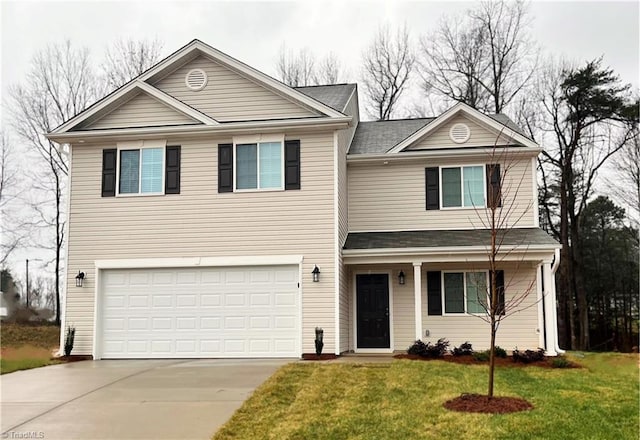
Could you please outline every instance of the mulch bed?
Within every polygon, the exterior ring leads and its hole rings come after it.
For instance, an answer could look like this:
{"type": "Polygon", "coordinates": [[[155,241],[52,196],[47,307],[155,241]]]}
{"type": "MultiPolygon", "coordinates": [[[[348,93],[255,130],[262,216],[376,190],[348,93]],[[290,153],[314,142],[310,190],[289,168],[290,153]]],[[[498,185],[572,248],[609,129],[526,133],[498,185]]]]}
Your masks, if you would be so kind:
{"type": "Polygon", "coordinates": [[[332,360],[337,358],[338,356],[330,353],[322,354],[319,356],[313,353],[305,353],[301,356],[303,360],[332,360]]]}
{"type": "Polygon", "coordinates": [[[533,409],[533,405],[521,398],[496,396],[489,398],[488,396],[476,394],[464,394],[448,401],[443,404],[445,408],[453,411],[464,412],[500,414],[510,413],[529,410],[533,409]]]}
{"type": "Polygon", "coordinates": [[[93,357],[90,355],[68,355],[70,356],[65,356],[55,357],[51,359],[63,362],[73,362],[89,360],[93,360],[93,357]]]}
{"type": "MultiPolygon", "coordinates": [[[[439,360],[454,363],[468,365],[488,365],[490,361],[481,361],[477,360],[472,356],[460,356],[446,355],[440,358],[431,358],[421,357],[417,355],[403,354],[395,354],[393,358],[400,359],[405,359],[425,361],[439,360]]],[[[511,356],[504,358],[495,357],[495,365],[505,367],[520,367],[535,366],[543,368],[559,368],[553,366],[553,358],[546,358],[545,360],[526,364],[521,362],[515,362],[511,356]]],[[[580,365],[570,361],[568,366],[563,368],[582,368],[580,365]]]]}

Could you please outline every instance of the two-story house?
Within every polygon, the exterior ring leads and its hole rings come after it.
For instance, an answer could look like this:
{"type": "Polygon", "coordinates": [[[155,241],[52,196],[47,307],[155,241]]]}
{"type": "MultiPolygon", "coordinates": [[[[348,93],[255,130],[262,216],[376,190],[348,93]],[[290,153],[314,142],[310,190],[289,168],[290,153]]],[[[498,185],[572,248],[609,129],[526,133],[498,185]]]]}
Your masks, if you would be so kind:
{"type": "Polygon", "coordinates": [[[469,340],[477,350],[489,346],[489,329],[481,318],[488,277],[487,197],[498,192],[505,215],[500,227],[509,231],[501,241],[498,280],[505,304],[517,298],[519,306],[502,322],[497,343],[506,349],[545,347],[549,354],[557,353],[554,271],[560,247],[538,227],[536,159],[541,149],[503,115],[485,115],[461,103],[435,118],[360,123],[356,84],[291,88],[196,39],[48,134],[49,139],[70,145],[67,269],[61,341],[67,326],[76,327],[74,354],[91,354],[94,358],[297,357],[314,352],[315,327],[324,329],[324,353],[404,351],[415,339],[434,341],[443,336],[456,345],[469,340]]]}

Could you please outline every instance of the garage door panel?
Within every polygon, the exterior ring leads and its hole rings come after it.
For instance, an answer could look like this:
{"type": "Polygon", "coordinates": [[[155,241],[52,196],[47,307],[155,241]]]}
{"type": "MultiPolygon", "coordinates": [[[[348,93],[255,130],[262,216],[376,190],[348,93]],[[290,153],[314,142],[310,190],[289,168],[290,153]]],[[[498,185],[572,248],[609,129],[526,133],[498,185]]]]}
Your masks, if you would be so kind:
{"type": "Polygon", "coordinates": [[[281,267],[168,269],[140,270],[106,270],[101,276],[102,358],[200,357],[296,357],[300,355],[299,339],[300,331],[298,273],[298,266],[281,267]]]}

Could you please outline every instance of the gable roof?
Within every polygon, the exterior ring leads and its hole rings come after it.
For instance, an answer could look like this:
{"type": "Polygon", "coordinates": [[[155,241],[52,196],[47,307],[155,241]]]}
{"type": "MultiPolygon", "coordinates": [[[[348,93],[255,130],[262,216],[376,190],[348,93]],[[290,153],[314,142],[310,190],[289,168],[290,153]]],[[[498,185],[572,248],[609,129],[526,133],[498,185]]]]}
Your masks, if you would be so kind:
{"type": "Polygon", "coordinates": [[[526,147],[535,148],[539,146],[533,141],[512,128],[502,123],[500,120],[505,120],[506,116],[501,115],[499,120],[491,117],[475,109],[464,103],[459,102],[445,112],[401,142],[388,151],[388,153],[398,153],[434,131],[456,116],[462,114],[483,125],[490,127],[497,131],[502,135],[506,135],[526,147]]]}
{"type": "Polygon", "coordinates": [[[336,84],[313,86],[294,87],[294,89],[321,102],[337,111],[343,112],[351,95],[356,88],[356,84],[350,83],[352,84],[336,84]]]}
{"type": "MultiPolygon", "coordinates": [[[[275,79],[198,40],[194,40],[184,46],[137,77],[54,129],[50,134],[59,134],[67,132],[97,113],[109,108],[126,94],[130,94],[134,87],[140,88],[144,87],[149,94],[149,88],[162,93],[147,82],[169,72],[199,55],[207,56],[227,67],[249,78],[274,92],[286,97],[304,107],[310,108],[330,117],[345,117],[343,113],[320,101],[302,92],[290,87],[275,79]]],[[[185,108],[177,108],[175,103],[165,99],[166,104],[183,113],[185,108]]],[[[207,116],[210,126],[213,120],[207,116]]],[[[182,102],[182,106],[190,107],[182,102]]],[[[206,116],[199,112],[202,116],[206,116]]]]}

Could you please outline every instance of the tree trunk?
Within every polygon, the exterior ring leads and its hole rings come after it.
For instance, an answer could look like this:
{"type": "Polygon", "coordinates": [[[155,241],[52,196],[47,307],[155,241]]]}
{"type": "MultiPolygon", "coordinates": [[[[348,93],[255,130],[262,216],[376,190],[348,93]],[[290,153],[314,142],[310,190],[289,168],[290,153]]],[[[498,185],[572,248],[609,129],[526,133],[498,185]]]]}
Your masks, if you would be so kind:
{"type": "Polygon", "coordinates": [[[491,317],[491,335],[490,346],[489,369],[488,396],[490,398],[492,398],[494,394],[494,384],[495,362],[495,340],[496,336],[495,321],[493,314],[491,317]]]}
{"type": "Polygon", "coordinates": [[[56,325],[60,326],[61,321],[60,318],[60,272],[61,252],[63,236],[63,233],[60,228],[61,204],[61,197],[60,180],[57,172],[54,172],[56,180],[56,247],[55,270],[55,283],[56,305],[56,310],[55,319],[56,325]]]}
{"type": "Polygon", "coordinates": [[[570,225],[571,233],[571,242],[573,259],[572,276],[574,284],[578,316],[578,327],[579,331],[578,340],[578,348],[581,350],[588,350],[590,346],[590,341],[589,332],[590,328],[589,323],[589,310],[586,291],[584,283],[582,253],[579,238],[579,222],[575,222],[570,225]]]}

